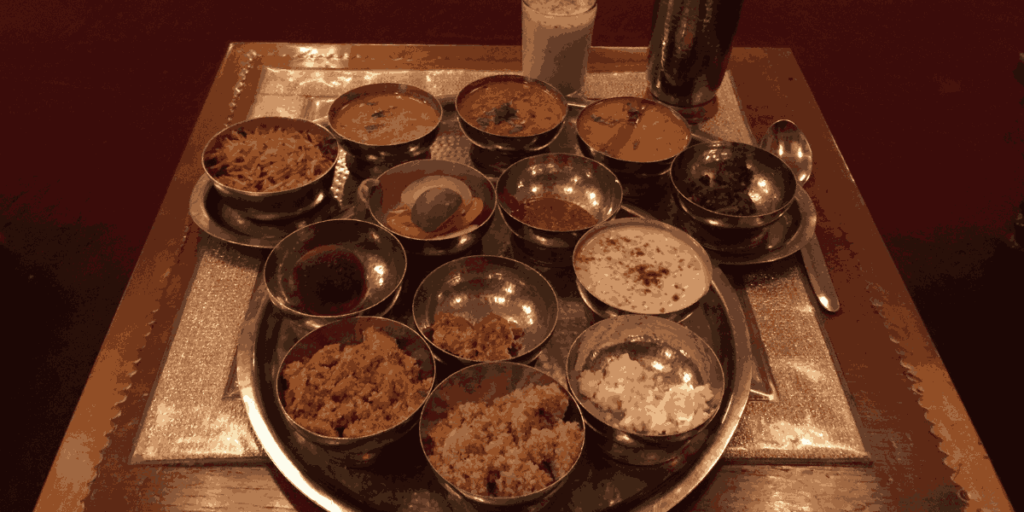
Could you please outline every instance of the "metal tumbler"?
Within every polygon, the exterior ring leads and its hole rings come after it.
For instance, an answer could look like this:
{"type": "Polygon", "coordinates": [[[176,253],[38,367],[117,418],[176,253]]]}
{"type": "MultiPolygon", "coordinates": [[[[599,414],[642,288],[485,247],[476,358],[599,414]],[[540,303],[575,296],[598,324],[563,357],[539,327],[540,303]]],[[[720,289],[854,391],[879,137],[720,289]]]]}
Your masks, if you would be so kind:
{"type": "Polygon", "coordinates": [[[652,96],[663,103],[679,107],[694,107],[710,102],[714,97],[723,80],[739,19],[742,0],[659,0],[655,7],[647,73],[652,96]]]}

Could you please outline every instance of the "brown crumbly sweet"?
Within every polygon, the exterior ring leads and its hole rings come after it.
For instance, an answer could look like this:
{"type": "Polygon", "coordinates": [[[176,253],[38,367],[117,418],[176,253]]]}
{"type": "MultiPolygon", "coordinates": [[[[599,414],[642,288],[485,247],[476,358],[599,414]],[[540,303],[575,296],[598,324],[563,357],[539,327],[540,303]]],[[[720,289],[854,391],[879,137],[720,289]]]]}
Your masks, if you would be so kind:
{"type": "Polygon", "coordinates": [[[509,359],[516,356],[522,347],[518,340],[525,332],[515,324],[494,313],[490,313],[474,325],[462,317],[448,313],[440,313],[435,316],[432,339],[437,346],[453,354],[469,359],[480,361],[496,361],[509,359]]]}
{"type": "Polygon", "coordinates": [[[584,435],[578,424],[563,420],[570,398],[554,383],[543,386],[530,385],[489,402],[470,402],[461,404],[449,411],[448,416],[434,427],[429,434],[434,448],[428,456],[432,465],[444,478],[463,491],[480,496],[510,497],[521,496],[539,491],[563,476],[570,470],[581,452],[584,435]]]}
{"type": "Polygon", "coordinates": [[[309,360],[293,362],[284,368],[283,375],[286,381],[285,409],[295,422],[307,429],[321,435],[335,437],[361,437],[380,432],[396,425],[417,409],[430,389],[431,379],[419,379],[420,367],[417,361],[399,348],[395,339],[375,327],[363,330],[361,343],[340,348],[339,344],[329,345],[319,350],[309,360]]]}

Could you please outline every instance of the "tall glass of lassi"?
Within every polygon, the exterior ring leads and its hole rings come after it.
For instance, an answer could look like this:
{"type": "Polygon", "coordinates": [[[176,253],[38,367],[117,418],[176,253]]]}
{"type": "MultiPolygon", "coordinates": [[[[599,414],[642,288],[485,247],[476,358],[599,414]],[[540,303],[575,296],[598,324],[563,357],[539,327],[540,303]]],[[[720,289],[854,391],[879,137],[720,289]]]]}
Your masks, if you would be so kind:
{"type": "Polygon", "coordinates": [[[596,0],[522,0],[522,27],[523,75],[549,83],[565,95],[579,93],[583,87],[591,39],[597,10],[596,0]]]}

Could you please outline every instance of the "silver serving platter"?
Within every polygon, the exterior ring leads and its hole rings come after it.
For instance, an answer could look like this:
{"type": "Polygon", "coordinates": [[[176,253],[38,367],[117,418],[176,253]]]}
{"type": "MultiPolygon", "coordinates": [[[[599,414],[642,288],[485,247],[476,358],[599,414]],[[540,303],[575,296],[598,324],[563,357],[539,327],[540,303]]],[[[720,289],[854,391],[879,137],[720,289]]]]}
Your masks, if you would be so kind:
{"type": "MultiPolygon", "coordinates": [[[[431,472],[414,435],[406,437],[388,449],[376,465],[361,470],[328,464],[329,456],[288,436],[281,413],[273,406],[273,382],[280,361],[290,347],[310,329],[282,315],[270,302],[263,284],[255,287],[241,330],[235,368],[239,389],[253,430],[272,463],[295,488],[325,510],[392,510],[459,511],[473,508],[446,491],[431,472]]],[[[721,269],[715,267],[711,290],[698,304],[697,311],[681,323],[708,340],[726,370],[727,394],[719,413],[678,459],[662,465],[644,467],[623,465],[606,458],[592,442],[569,479],[544,510],[606,510],[611,508],[648,511],[667,510],[681,503],[716,466],[733,436],[750,396],[755,364],[741,298],[721,269]]],[[[412,293],[431,270],[453,258],[476,254],[497,255],[523,261],[539,271],[553,286],[558,297],[559,319],[552,337],[533,366],[565,384],[565,362],[571,344],[582,331],[598,320],[579,295],[571,265],[550,261],[517,240],[501,217],[497,216],[480,243],[467,252],[453,257],[420,257],[411,259],[402,291],[386,317],[414,326],[412,315],[412,293]]],[[[489,153],[472,146],[459,127],[452,97],[439,98],[444,108],[440,132],[431,150],[430,158],[455,161],[475,167],[496,182],[502,168],[523,157],[489,153]]],[[[662,186],[659,200],[632,199],[645,207],[645,211],[624,203],[619,215],[659,219],[682,228],[685,213],[671,200],[670,186],[662,186]]],[[[363,205],[349,201],[356,179],[336,179],[333,190],[336,200],[327,202],[340,216],[372,221],[363,205]]],[[[575,119],[580,110],[573,107],[562,131],[546,151],[581,154],[575,142],[575,119]]],[[[235,232],[230,240],[210,231],[225,228],[207,220],[207,226],[196,220],[211,235],[232,243],[266,248],[269,239],[235,232]]],[[[344,177],[373,176],[387,169],[361,167],[351,158],[345,158],[335,172],[344,177]]],[[[196,185],[192,208],[201,197],[204,205],[217,204],[196,185]]],[[[303,217],[294,222],[311,222],[303,217]]],[[[438,376],[438,383],[448,374],[438,376]]]]}

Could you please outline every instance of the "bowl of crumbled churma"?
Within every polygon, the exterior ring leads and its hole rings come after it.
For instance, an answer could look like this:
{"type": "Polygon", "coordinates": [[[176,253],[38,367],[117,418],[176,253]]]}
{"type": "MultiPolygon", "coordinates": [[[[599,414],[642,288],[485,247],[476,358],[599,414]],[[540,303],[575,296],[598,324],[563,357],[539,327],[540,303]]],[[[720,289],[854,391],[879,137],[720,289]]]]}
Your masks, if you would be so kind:
{"type": "Polygon", "coordinates": [[[333,461],[346,466],[360,467],[371,465],[384,447],[404,436],[414,428],[418,415],[432,388],[435,378],[434,362],[426,343],[414,330],[399,322],[379,317],[356,317],[341,320],[314,330],[296,343],[282,360],[275,386],[278,406],[287,420],[286,425],[297,441],[327,452],[333,461]]]}
{"type": "Polygon", "coordinates": [[[509,361],[531,364],[549,340],[557,322],[558,304],[556,293],[550,283],[535,269],[516,260],[495,256],[469,256],[443,264],[424,278],[414,295],[412,309],[414,322],[431,347],[438,361],[452,369],[487,361],[509,361]]]}
{"type": "Polygon", "coordinates": [[[202,154],[203,166],[215,189],[224,199],[227,205],[238,210],[246,217],[260,221],[273,221],[298,216],[315,208],[326,198],[333,179],[334,169],[341,153],[337,140],[326,128],[306,120],[278,117],[260,117],[241,122],[224,129],[209,141],[202,154]]]}
{"type": "Polygon", "coordinates": [[[525,510],[532,505],[539,506],[565,483],[567,477],[575,467],[583,450],[585,434],[581,411],[565,389],[544,372],[522,364],[504,362],[478,364],[458,371],[440,383],[427,400],[419,424],[420,442],[430,466],[444,487],[455,496],[479,506],[525,510]]]}

